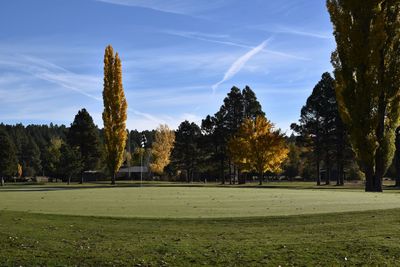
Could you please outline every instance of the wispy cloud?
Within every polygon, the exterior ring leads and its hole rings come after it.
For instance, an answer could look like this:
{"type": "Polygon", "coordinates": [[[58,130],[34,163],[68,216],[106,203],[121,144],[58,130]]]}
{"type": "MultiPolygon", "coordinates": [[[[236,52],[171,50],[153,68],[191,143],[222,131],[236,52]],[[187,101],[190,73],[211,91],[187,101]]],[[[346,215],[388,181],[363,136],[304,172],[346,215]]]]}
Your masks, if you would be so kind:
{"type": "Polygon", "coordinates": [[[127,6],[145,8],[168,13],[184,15],[194,15],[223,6],[226,1],[224,0],[204,0],[200,1],[196,0],[137,0],[97,0],[98,2],[102,2],[111,4],[127,6]]]}
{"type": "Polygon", "coordinates": [[[314,31],[314,30],[295,27],[290,26],[276,25],[273,26],[269,25],[258,25],[254,26],[250,26],[249,28],[251,28],[271,33],[283,34],[287,34],[313,38],[329,40],[333,40],[333,36],[331,32],[325,31],[314,31]]]}
{"type": "Polygon", "coordinates": [[[218,82],[213,85],[212,84],[213,93],[217,89],[219,85],[232,78],[239,72],[250,59],[262,51],[266,46],[269,40],[266,40],[260,44],[256,47],[255,47],[242,56],[237,59],[230,67],[226,72],[223,78],[218,82]]]}
{"type": "Polygon", "coordinates": [[[327,33],[323,33],[310,31],[293,28],[284,27],[280,27],[272,31],[278,33],[283,33],[296,35],[309,37],[321,39],[333,39],[333,38],[332,34],[327,33]]]}
{"type": "MultiPolygon", "coordinates": [[[[228,41],[229,35],[215,34],[202,33],[198,32],[191,32],[172,30],[165,30],[161,32],[167,34],[168,34],[185,38],[197,40],[206,42],[213,43],[230,46],[244,48],[248,49],[252,49],[253,47],[247,44],[242,43],[238,42],[234,42],[229,40],[228,41]]],[[[298,60],[309,60],[309,58],[304,57],[284,52],[267,49],[264,48],[260,51],[270,54],[286,58],[290,58],[298,60]]]]}
{"type": "Polygon", "coordinates": [[[39,79],[56,84],[63,88],[73,91],[98,101],[102,99],[97,95],[90,92],[101,91],[101,78],[94,76],[73,73],[64,68],[46,60],[39,58],[26,55],[16,55],[13,59],[13,61],[5,60],[0,60],[0,66],[4,66],[10,69],[13,68],[17,71],[27,73],[39,79]]]}
{"type": "Polygon", "coordinates": [[[135,110],[131,110],[131,116],[128,116],[127,127],[130,129],[136,129],[140,131],[144,130],[153,129],[157,127],[161,124],[166,124],[172,129],[177,129],[180,123],[185,120],[199,124],[201,123],[202,117],[196,114],[192,113],[184,113],[176,115],[154,114],[145,113],[135,110]]]}

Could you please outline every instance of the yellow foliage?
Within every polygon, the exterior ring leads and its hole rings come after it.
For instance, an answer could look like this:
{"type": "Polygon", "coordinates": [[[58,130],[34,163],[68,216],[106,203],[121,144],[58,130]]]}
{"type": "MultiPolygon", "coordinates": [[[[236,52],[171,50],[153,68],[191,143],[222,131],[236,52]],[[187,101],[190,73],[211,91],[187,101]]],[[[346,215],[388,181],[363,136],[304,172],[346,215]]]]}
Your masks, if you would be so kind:
{"type": "Polygon", "coordinates": [[[261,175],[266,171],[279,172],[282,163],[287,157],[289,151],[284,138],[280,131],[273,129],[273,124],[264,117],[259,115],[255,120],[249,119],[245,120],[234,137],[228,142],[228,150],[233,162],[243,170],[248,171],[255,171],[261,175]]]}
{"type": "Polygon", "coordinates": [[[121,61],[117,52],[114,57],[114,53],[113,48],[109,45],[105,50],[104,63],[104,89],[103,93],[104,109],[103,116],[106,159],[108,167],[113,175],[113,184],[115,181],[115,175],[119,169],[123,161],[125,147],[127,136],[126,128],[127,110],[127,104],[124,93],[122,82],[122,70],[121,61]]]}
{"type": "Polygon", "coordinates": [[[22,176],[23,170],[22,169],[22,165],[18,163],[17,168],[17,174],[18,178],[21,178],[22,176]]]}
{"type": "Polygon", "coordinates": [[[153,156],[153,163],[150,164],[151,171],[155,173],[161,174],[166,166],[170,163],[170,157],[174,144],[175,139],[175,135],[174,131],[170,130],[167,125],[160,125],[157,129],[155,135],[155,140],[152,145],[152,149],[151,152],[153,156]]]}

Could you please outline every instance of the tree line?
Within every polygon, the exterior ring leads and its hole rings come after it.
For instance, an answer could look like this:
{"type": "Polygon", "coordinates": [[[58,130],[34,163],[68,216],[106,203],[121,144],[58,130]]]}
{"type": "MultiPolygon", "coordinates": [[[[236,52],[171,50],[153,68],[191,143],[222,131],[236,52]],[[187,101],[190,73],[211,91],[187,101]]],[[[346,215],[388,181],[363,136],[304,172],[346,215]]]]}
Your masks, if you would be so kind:
{"type": "MultiPolygon", "coordinates": [[[[281,151],[285,159],[279,160],[279,153],[273,150],[269,144],[263,144],[266,153],[274,153],[273,159],[278,159],[279,164],[268,168],[252,168],[246,157],[251,157],[251,152],[257,149],[243,140],[258,130],[271,128],[272,124],[267,120],[259,121],[265,126],[253,127],[252,122],[257,122],[257,117],[265,119],[265,114],[253,90],[248,85],[242,90],[236,87],[231,88],[219,110],[213,115],[207,115],[198,126],[195,122],[183,121],[176,130],[172,132],[166,124],[154,130],[140,132],[134,129],[126,133],[125,148],[122,157],[122,166],[140,166],[142,157],[152,173],[147,176],[158,176],[166,180],[191,182],[196,181],[215,181],[232,184],[245,182],[257,176],[260,183],[269,177],[278,176],[290,179],[315,180],[319,185],[323,176],[325,184],[329,184],[331,180],[335,180],[337,185],[343,185],[345,177],[350,180],[363,179],[350,144],[349,135],[340,118],[335,93],[334,80],[329,73],[324,73],[301,110],[299,122],[290,125],[296,135],[286,137],[279,130],[271,131],[277,140],[281,140],[281,151]],[[147,140],[146,147],[142,147],[140,143],[143,134],[147,140]]],[[[14,125],[0,125],[0,133],[10,139],[10,155],[15,154],[15,158],[10,159],[13,163],[5,176],[13,177],[47,176],[56,179],[60,178],[67,182],[74,178],[82,183],[85,171],[97,170],[103,173],[102,178],[107,178],[105,150],[104,129],[99,129],[86,109],[81,109],[76,115],[70,127],[54,125],[30,125],[26,127],[20,124],[14,125]],[[18,164],[23,172],[18,175],[18,164]]],[[[397,165],[393,165],[391,173],[396,176],[395,168],[397,165]]],[[[255,156],[263,156],[258,150],[255,156]]]]}

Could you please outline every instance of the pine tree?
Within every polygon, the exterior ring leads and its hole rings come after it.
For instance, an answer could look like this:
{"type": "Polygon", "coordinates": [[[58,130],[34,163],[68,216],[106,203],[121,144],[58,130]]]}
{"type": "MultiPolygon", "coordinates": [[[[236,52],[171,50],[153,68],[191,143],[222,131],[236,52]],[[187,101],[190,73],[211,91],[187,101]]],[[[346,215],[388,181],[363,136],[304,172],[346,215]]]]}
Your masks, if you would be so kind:
{"type": "Polygon", "coordinates": [[[261,104],[259,103],[255,94],[253,90],[248,86],[246,86],[242,91],[243,112],[243,118],[249,118],[254,119],[258,116],[265,116],[265,114],[262,110],[261,104]]]}
{"type": "Polygon", "coordinates": [[[3,186],[4,184],[4,177],[11,176],[15,175],[17,171],[17,159],[15,153],[15,148],[13,143],[11,139],[5,130],[1,129],[0,130],[0,185],[3,186]]]}
{"type": "Polygon", "coordinates": [[[198,142],[201,135],[201,129],[194,123],[186,120],[180,124],[175,134],[175,142],[174,147],[172,151],[172,162],[177,168],[185,171],[186,177],[186,182],[193,182],[195,172],[198,167],[198,162],[200,151],[198,146],[198,142]]]}
{"type": "Polygon", "coordinates": [[[41,158],[40,160],[41,155],[40,150],[33,137],[29,136],[28,137],[27,142],[23,143],[22,148],[22,160],[23,170],[24,176],[35,176],[40,173],[42,169],[41,162],[41,158]]]}
{"type": "Polygon", "coordinates": [[[336,81],[336,93],[341,117],[349,133],[352,145],[361,169],[366,174],[366,191],[377,192],[382,192],[382,178],[391,163],[394,153],[395,131],[399,124],[400,112],[400,67],[400,56],[398,52],[400,48],[400,3],[396,0],[379,1],[337,0],[328,0],[327,5],[333,25],[337,48],[332,57],[336,81]]]}
{"type": "Polygon", "coordinates": [[[212,155],[206,157],[212,160],[218,170],[220,179],[224,185],[225,181],[225,175],[226,167],[228,170],[230,183],[234,183],[239,176],[240,169],[232,163],[231,159],[228,155],[227,144],[228,140],[234,136],[245,119],[248,118],[254,119],[258,116],[265,116],[261,106],[257,99],[255,94],[249,86],[246,86],[242,91],[238,88],[234,86],[228,94],[219,110],[213,117],[209,116],[202,123],[202,128],[206,130],[205,135],[208,136],[204,139],[210,143],[206,147],[213,147],[212,155]]]}
{"type": "Polygon", "coordinates": [[[63,144],[60,149],[60,155],[61,153],[60,162],[60,170],[62,174],[66,177],[67,183],[69,185],[73,176],[80,173],[82,169],[82,161],[80,155],[80,153],[78,149],[74,147],[71,147],[67,144],[63,144]]]}
{"type": "Polygon", "coordinates": [[[122,163],[127,136],[126,128],[127,110],[127,105],[122,84],[122,68],[120,59],[117,52],[114,56],[113,48],[109,45],[105,50],[104,63],[104,89],[103,93],[104,109],[103,115],[105,148],[106,160],[108,168],[112,175],[112,184],[115,184],[116,175],[122,163]]]}
{"type": "Polygon", "coordinates": [[[301,145],[310,149],[316,167],[317,183],[320,186],[320,166],[323,161],[326,170],[325,175],[325,183],[329,185],[333,166],[336,164],[337,172],[337,185],[343,185],[343,178],[344,166],[347,160],[352,155],[347,151],[351,149],[346,139],[347,133],[339,115],[334,86],[334,80],[329,73],[324,73],[321,79],[314,88],[312,93],[307,100],[306,104],[302,109],[299,124],[292,124],[291,129],[298,133],[297,142],[301,145]]]}
{"type": "MultiPolygon", "coordinates": [[[[101,156],[100,145],[100,140],[98,130],[94,123],[92,118],[86,109],[81,109],[77,114],[70,128],[67,136],[67,140],[69,145],[78,149],[80,153],[83,164],[82,171],[92,170],[98,167],[101,156]]],[[[81,173],[81,183],[83,183],[83,173],[81,173]]]]}

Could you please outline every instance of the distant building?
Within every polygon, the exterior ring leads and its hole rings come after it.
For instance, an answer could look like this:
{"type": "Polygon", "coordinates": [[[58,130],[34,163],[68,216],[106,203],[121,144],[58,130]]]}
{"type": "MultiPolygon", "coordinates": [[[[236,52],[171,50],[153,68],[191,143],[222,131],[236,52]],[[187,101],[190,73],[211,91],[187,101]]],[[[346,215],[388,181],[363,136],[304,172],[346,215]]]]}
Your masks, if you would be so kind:
{"type": "Polygon", "coordinates": [[[138,166],[130,166],[132,167],[127,167],[119,168],[121,169],[117,172],[121,174],[129,173],[129,168],[131,173],[140,173],[142,171],[143,173],[147,173],[148,171],[148,170],[147,166],[142,166],[144,167],[138,166]]]}

